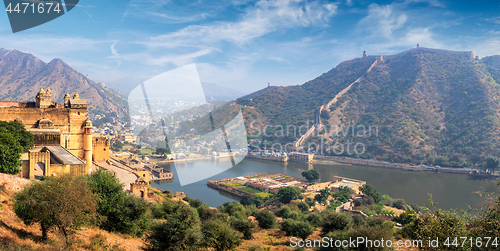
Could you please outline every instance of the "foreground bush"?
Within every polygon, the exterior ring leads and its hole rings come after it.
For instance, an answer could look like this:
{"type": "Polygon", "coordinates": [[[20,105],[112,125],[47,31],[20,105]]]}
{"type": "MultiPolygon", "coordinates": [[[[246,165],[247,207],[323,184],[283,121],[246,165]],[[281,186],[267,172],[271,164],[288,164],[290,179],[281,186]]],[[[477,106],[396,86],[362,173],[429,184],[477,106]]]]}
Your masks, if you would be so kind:
{"type": "Polygon", "coordinates": [[[228,223],[220,220],[210,220],[202,223],[202,230],[204,242],[204,247],[211,247],[217,250],[223,251],[228,250],[233,250],[242,243],[239,234],[230,227],[228,223]]]}
{"type": "Polygon", "coordinates": [[[123,190],[123,186],[115,176],[101,169],[89,175],[89,180],[91,188],[97,199],[98,213],[102,217],[99,227],[105,230],[141,237],[150,228],[152,215],[150,205],[142,199],[127,193],[123,190]]]}
{"type": "Polygon", "coordinates": [[[171,213],[166,216],[166,221],[158,223],[151,228],[151,233],[146,238],[146,250],[154,251],[167,250],[197,250],[201,247],[202,235],[199,218],[196,210],[182,203],[176,203],[171,213]]]}
{"type": "Polygon", "coordinates": [[[269,211],[265,210],[258,212],[255,217],[256,217],[257,220],[260,227],[264,229],[270,229],[275,227],[276,223],[276,219],[274,214],[269,211]]]}
{"type": "Polygon", "coordinates": [[[34,223],[39,223],[42,231],[42,239],[47,239],[47,231],[54,227],[58,227],[67,239],[68,230],[76,230],[85,225],[89,225],[95,219],[97,207],[96,201],[86,180],[81,177],[76,177],[68,174],[58,177],[47,177],[42,181],[38,182],[34,182],[20,192],[14,195],[14,210],[17,216],[28,226],[34,223]]]}

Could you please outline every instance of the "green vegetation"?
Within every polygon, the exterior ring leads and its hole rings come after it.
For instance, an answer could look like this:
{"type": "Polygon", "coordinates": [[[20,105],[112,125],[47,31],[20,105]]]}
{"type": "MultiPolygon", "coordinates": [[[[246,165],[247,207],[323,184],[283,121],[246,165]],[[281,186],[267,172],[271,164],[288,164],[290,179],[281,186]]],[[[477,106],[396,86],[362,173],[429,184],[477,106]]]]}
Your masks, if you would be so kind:
{"type": "Polygon", "coordinates": [[[264,229],[267,229],[274,228],[276,224],[276,220],[275,216],[272,212],[265,210],[261,211],[259,211],[255,216],[257,220],[260,227],[264,229]]]}
{"type": "Polygon", "coordinates": [[[486,167],[492,171],[492,172],[500,166],[500,159],[496,157],[492,156],[488,156],[486,159],[486,167]]]}
{"type": "Polygon", "coordinates": [[[281,187],[278,192],[277,195],[279,199],[281,202],[286,204],[290,203],[290,201],[297,199],[301,193],[301,192],[298,188],[289,186],[287,187],[281,187]]]}
{"type": "Polygon", "coordinates": [[[251,195],[245,194],[241,197],[240,203],[245,206],[256,205],[254,206],[259,206],[263,203],[262,199],[261,199],[258,197],[253,198],[251,195]]]}
{"type": "Polygon", "coordinates": [[[325,120],[329,120],[331,116],[330,115],[329,111],[325,110],[322,110],[320,116],[321,118],[325,120]]]}
{"type": "MultiPolygon", "coordinates": [[[[78,230],[81,226],[95,225],[103,229],[129,235],[140,236],[145,235],[146,250],[234,250],[246,240],[252,239],[256,227],[252,222],[250,216],[255,217],[260,228],[265,229],[279,228],[286,235],[306,240],[316,228],[321,228],[320,236],[342,241],[360,237],[376,240],[406,239],[419,240],[440,239],[439,247],[428,247],[424,241],[424,250],[476,250],[476,248],[453,246],[454,238],[466,237],[475,239],[489,237],[500,238],[500,196],[496,194],[488,194],[489,201],[477,211],[477,217],[467,213],[460,215],[453,211],[436,210],[431,197],[430,205],[417,208],[408,207],[402,199],[395,200],[386,195],[380,195],[374,187],[368,184],[361,187],[363,196],[354,200],[354,210],[365,212],[368,217],[364,218],[360,215],[348,212],[335,212],[335,208],[354,192],[349,188],[341,187],[334,193],[328,189],[321,190],[319,194],[323,202],[325,198],[331,201],[331,205],[319,211],[317,206],[310,211],[310,206],[315,206],[314,200],[301,196],[301,191],[293,187],[281,188],[281,193],[264,198],[254,198],[248,195],[242,197],[242,204],[235,202],[224,203],[216,209],[211,208],[200,200],[187,197],[182,201],[175,202],[166,198],[162,203],[149,203],[125,193],[121,184],[109,173],[99,170],[90,176],[76,177],[65,175],[58,177],[46,177],[42,181],[33,183],[14,196],[14,206],[16,214],[28,225],[39,223],[42,229],[43,239],[47,239],[47,231],[56,227],[61,230],[68,241],[69,230],[78,230]],[[387,204],[407,210],[393,221],[403,224],[402,230],[394,228],[395,223],[374,214],[394,214],[394,212],[384,209],[387,204]],[[452,238],[447,246],[445,241],[448,237],[452,238]],[[282,221],[278,224],[277,217],[281,217],[282,221]]],[[[97,235],[91,238],[88,248],[119,249],[106,244],[105,238],[97,235]]],[[[390,250],[385,247],[378,248],[362,246],[354,250],[390,250]]],[[[498,246],[491,245],[485,250],[495,250],[498,246]]]]}
{"type": "Polygon", "coordinates": [[[202,231],[204,238],[205,246],[214,248],[216,250],[222,250],[220,251],[229,250],[233,250],[242,243],[240,236],[234,231],[228,223],[222,220],[210,220],[202,223],[202,231]]]}
{"type": "Polygon", "coordinates": [[[15,121],[8,122],[4,121],[0,121],[0,173],[17,174],[21,172],[20,166],[23,166],[20,159],[21,153],[26,152],[34,145],[34,135],[29,132],[25,130],[24,126],[20,123],[15,121]]]}
{"type": "Polygon", "coordinates": [[[87,181],[80,177],[75,177],[68,174],[57,178],[51,177],[46,177],[40,182],[34,182],[23,190],[14,196],[14,209],[17,216],[27,225],[31,225],[34,223],[39,223],[41,227],[43,240],[47,240],[47,231],[54,227],[58,227],[67,239],[69,229],[79,229],[81,226],[90,224],[96,216],[97,204],[87,181]]]}
{"type": "Polygon", "coordinates": [[[361,186],[360,191],[364,192],[362,193],[370,197],[372,197],[375,203],[379,203],[382,199],[382,197],[381,196],[373,186],[369,184],[363,184],[365,185],[361,186]]]}
{"type": "Polygon", "coordinates": [[[243,187],[238,187],[238,189],[248,192],[253,193],[251,194],[256,194],[256,195],[260,193],[262,193],[262,191],[251,187],[245,186],[241,186],[243,187]]]}
{"type": "Polygon", "coordinates": [[[287,219],[282,222],[279,229],[285,232],[287,236],[294,236],[302,238],[304,240],[310,235],[311,235],[313,231],[313,227],[306,221],[296,221],[289,219],[287,219]]]}
{"type": "Polygon", "coordinates": [[[315,198],[314,198],[317,202],[321,204],[325,203],[327,199],[328,199],[331,194],[331,193],[330,189],[326,188],[319,191],[319,194],[315,195],[315,198]]]}
{"type": "Polygon", "coordinates": [[[91,188],[97,199],[98,209],[97,211],[102,218],[99,224],[99,227],[108,231],[116,232],[138,236],[142,236],[149,228],[151,224],[151,210],[147,202],[133,195],[127,193],[123,190],[123,186],[117,178],[110,173],[100,169],[94,172],[88,177],[91,188]]]}
{"type": "Polygon", "coordinates": [[[320,178],[320,173],[316,170],[312,169],[314,170],[304,171],[300,174],[310,182],[314,181],[315,180],[319,180],[320,178]]]}
{"type": "Polygon", "coordinates": [[[180,202],[174,204],[164,205],[166,221],[153,225],[151,233],[146,238],[147,247],[146,250],[195,250],[201,245],[202,238],[201,225],[199,220],[197,211],[194,209],[180,202]]]}

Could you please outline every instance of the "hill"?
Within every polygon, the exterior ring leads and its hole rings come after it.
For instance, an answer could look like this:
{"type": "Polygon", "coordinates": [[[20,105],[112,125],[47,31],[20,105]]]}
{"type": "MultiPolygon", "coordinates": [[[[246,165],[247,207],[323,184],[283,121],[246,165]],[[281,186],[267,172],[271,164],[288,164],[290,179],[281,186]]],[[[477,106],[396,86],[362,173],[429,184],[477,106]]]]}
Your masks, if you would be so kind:
{"type": "Polygon", "coordinates": [[[244,111],[248,134],[253,146],[263,147],[266,140],[268,149],[273,143],[285,144],[297,141],[304,132],[316,123],[321,122],[320,130],[316,129],[311,137],[306,137],[300,146],[314,150],[316,145],[326,144],[323,154],[335,154],[400,162],[419,163],[450,166],[465,166],[482,163],[488,155],[500,156],[498,142],[500,138],[500,56],[487,57],[479,61],[474,52],[461,52],[431,49],[419,47],[393,55],[379,56],[368,56],[347,61],[303,85],[267,88],[241,98],[234,104],[223,107],[217,111],[220,115],[233,113],[240,108],[244,111]],[[292,133],[302,125],[301,132],[292,133]],[[358,154],[352,148],[357,143],[358,154]],[[267,124],[267,135],[262,131],[267,124]],[[350,154],[346,151],[350,145],[350,154]]]}
{"type": "Polygon", "coordinates": [[[107,88],[102,84],[97,83],[70,67],[70,66],[60,59],[54,59],[47,64],[30,53],[24,53],[14,49],[8,50],[0,48],[0,100],[34,100],[37,92],[42,88],[46,89],[51,88],[54,96],[53,100],[62,104],[64,95],[67,91],[71,94],[78,92],[82,98],[86,99],[89,105],[89,112],[93,115],[115,112],[117,116],[124,116],[127,114],[126,105],[126,100],[122,95],[111,89],[107,88]]]}

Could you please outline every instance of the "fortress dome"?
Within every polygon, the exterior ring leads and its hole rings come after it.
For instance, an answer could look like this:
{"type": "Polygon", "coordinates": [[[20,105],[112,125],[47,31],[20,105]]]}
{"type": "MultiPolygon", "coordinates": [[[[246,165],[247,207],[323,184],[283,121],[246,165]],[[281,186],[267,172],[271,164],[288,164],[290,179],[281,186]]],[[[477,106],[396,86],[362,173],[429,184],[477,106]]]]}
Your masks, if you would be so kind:
{"type": "Polygon", "coordinates": [[[38,127],[43,129],[44,128],[52,128],[54,124],[53,124],[52,120],[51,120],[46,117],[44,117],[44,118],[38,121],[38,127]]]}
{"type": "Polygon", "coordinates": [[[83,127],[86,128],[92,128],[92,122],[88,119],[87,118],[83,124],[83,127]]]}

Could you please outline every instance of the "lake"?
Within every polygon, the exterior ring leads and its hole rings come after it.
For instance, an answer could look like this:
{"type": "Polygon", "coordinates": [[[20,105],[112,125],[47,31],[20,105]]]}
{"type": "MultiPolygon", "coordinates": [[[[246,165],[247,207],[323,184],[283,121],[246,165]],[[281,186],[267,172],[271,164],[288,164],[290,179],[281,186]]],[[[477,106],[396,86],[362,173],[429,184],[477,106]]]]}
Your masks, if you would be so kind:
{"type": "MultiPolygon", "coordinates": [[[[216,207],[225,202],[237,200],[234,196],[207,186],[206,182],[210,180],[241,176],[263,172],[280,173],[301,177],[302,172],[312,168],[320,172],[322,182],[331,181],[333,176],[340,176],[365,181],[375,187],[380,194],[386,194],[394,198],[403,198],[407,204],[429,204],[429,193],[438,208],[447,209],[468,209],[468,205],[475,206],[485,200],[474,192],[485,190],[490,191],[495,191],[494,180],[488,179],[474,179],[468,175],[443,173],[417,172],[363,166],[347,165],[333,165],[298,163],[291,162],[287,163],[250,159],[245,159],[231,169],[217,175],[195,183],[184,186],[180,186],[178,179],[162,183],[156,182],[151,185],[162,190],[166,189],[175,192],[185,192],[190,198],[198,198],[210,206],[216,207]]],[[[219,165],[220,161],[200,161],[192,163],[183,164],[183,168],[198,167],[210,168],[219,165]]],[[[177,178],[175,164],[161,166],[172,171],[177,178]]]]}

